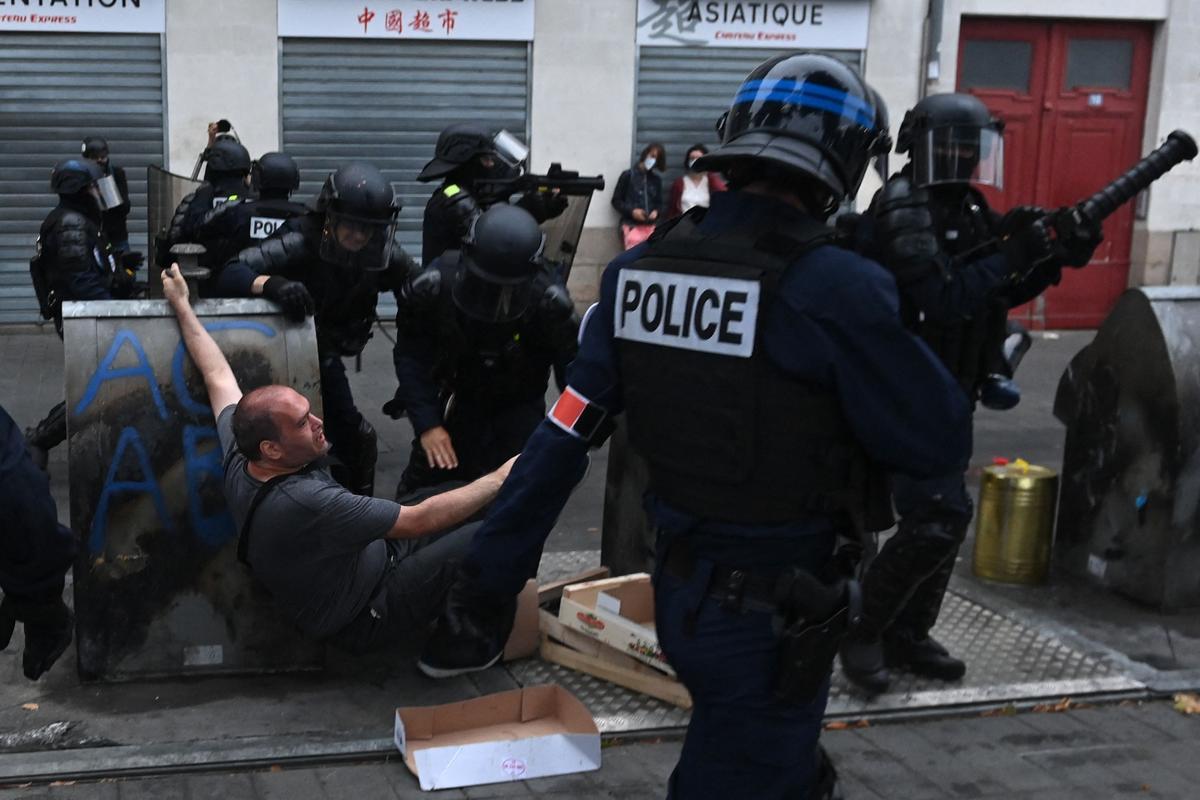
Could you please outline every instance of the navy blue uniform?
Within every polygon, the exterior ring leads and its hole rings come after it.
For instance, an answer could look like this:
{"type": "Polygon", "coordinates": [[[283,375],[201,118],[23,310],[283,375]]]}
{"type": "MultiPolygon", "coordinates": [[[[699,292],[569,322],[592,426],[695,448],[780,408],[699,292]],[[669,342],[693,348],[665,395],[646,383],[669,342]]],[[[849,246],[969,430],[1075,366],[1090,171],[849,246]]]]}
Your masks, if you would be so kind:
{"type": "MultiPolygon", "coordinates": [[[[816,771],[815,747],[828,688],[806,705],[783,705],[773,699],[777,635],[765,610],[726,611],[708,596],[707,578],[715,565],[750,568],[794,565],[818,573],[827,563],[834,547],[835,523],[831,515],[812,512],[785,524],[765,526],[710,522],[647,494],[646,505],[659,531],[659,551],[685,536],[698,567],[687,582],[659,569],[656,578],[657,628],[663,648],[694,700],[693,718],[670,790],[679,797],[803,797],[816,771]]],[[[930,351],[902,328],[894,279],[879,266],[851,252],[824,245],[805,253],[787,269],[780,281],[777,299],[759,323],[768,357],[796,381],[835,393],[856,439],[877,463],[898,472],[926,478],[951,472],[963,461],[970,437],[967,399],[930,351]]],[[[482,594],[512,597],[536,570],[544,541],[585,467],[588,443],[548,420],[533,433],[477,536],[463,567],[482,594]]],[[[625,396],[614,333],[615,294],[620,271],[633,265],[647,251],[644,244],[615,259],[604,272],[599,303],[585,319],[579,352],[568,374],[569,388],[611,415],[622,413],[625,396]]],[[[712,236],[766,226],[785,232],[805,221],[800,212],[775,200],[741,192],[716,195],[698,230],[712,236]]]]}
{"type": "Polygon", "coordinates": [[[70,531],[58,523],[56,509],[46,474],[33,463],[26,450],[24,440],[16,424],[6,411],[0,406],[0,489],[3,493],[3,500],[0,504],[0,587],[6,595],[34,596],[61,591],[64,576],[74,557],[74,540],[70,531]]]}

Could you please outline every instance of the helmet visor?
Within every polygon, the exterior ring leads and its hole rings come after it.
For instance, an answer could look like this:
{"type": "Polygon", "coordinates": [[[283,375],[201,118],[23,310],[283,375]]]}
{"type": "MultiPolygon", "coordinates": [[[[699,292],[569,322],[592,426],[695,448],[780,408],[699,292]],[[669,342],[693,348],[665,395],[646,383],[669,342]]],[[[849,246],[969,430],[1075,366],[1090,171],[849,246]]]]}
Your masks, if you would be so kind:
{"type": "Polygon", "coordinates": [[[505,130],[500,130],[493,138],[494,153],[501,161],[511,167],[517,167],[525,162],[529,154],[529,149],[526,144],[517,137],[505,130]]]}
{"type": "Polygon", "coordinates": [[[105,211],[116,208],[122,205],[124,201],[113,175],[107,175],[97,180],[94,185],[97,191],[97,196],[100,203],[101,209],[105,211]]]}
{"type": "Polygon", "coordinates": [[[452,290],[453,300],[460,310],[469,317],[478,321],[493,323],[509,322],[520,318],[529,306],[532,280],[504,283],[489,281],[463,265],[459,268],[452,290]]]}
{"type": "Polygon", "coordinates": [[[946,183],[970,183],[1003,189],[1003,136],[997,127],[947,126],[929,130],[913,144],[913,177],[918,186],[923,186],[946,183]]]}
{"type": "Polygon", "coordinates": [[[387,269],[390,263],[396,226],[395,221],[364,218],[332,211],[326,213],[326,223],[322,239],[321,258],[339,265],[371,271],[379,271],[387,269]]]}

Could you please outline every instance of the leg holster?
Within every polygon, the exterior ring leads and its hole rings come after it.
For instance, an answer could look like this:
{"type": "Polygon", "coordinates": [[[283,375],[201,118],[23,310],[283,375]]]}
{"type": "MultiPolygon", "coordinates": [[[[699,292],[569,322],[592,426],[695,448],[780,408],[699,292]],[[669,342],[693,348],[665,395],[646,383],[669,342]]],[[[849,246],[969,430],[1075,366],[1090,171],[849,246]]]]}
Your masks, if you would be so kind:
{"type": "MultiPolygon", "coordinates": [[[[843,604],[829,615],[827,606],[821,609],[811,608],[805,610],[804,603],[813,599],[813,593],[808,590],[808,581],[814,580],[810,574],[806,580],[794,580],[791,588],[781,588],[782,597],[780,607],[785,623],[780,638],[776,695],[785,703],[805,703],[811,701],[830,674],[833,662],[842,640],[851,627],[857,623],[862,613],[862,597],[859,584],[852,580],[844,581],[845,592],[843,604]]],[[[783,578],[781,587],[786,586],[783,578]]]]}

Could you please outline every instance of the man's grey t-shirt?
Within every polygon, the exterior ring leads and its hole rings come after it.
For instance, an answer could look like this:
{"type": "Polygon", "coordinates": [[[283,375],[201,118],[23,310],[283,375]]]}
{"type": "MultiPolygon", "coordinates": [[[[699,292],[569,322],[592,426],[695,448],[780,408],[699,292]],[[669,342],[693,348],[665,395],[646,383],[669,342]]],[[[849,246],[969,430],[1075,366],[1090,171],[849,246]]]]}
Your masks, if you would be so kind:
{"type": "MultiPolygon", "coordinates": [[[[313,468],[275,483],[260,503],[252,521],[247,557],[256,578],[266,586],[279,606],[303,632],[318,638],[332,635],[349,623],[367,604],[382,575],[388,558],[384,537],[394,524],[401,507],[392,501],[355,495],[339,485],[325,468],[313,468]]],[[[233,405],[218,414],[217,428],[226,464],[224,487],[226,500],[239,531],[261,482],[246,473],[247,458],[237,451],[232,429],[233,405]]]]}

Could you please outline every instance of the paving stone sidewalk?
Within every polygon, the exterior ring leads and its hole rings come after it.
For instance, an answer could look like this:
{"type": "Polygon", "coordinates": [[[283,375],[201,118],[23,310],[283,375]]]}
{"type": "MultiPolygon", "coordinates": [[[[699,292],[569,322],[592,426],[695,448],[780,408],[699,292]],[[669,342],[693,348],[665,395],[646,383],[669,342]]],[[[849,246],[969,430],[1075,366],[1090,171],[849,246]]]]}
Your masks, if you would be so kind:
{"type": "MultiPolygon", "coordinates": [[[[827,731],[823,738],[841,773],[846,800],[921,800],[925,798],[1003,798],[1029,800],[1102,800],[1127,797],[1184,800],[1200,798],[1200,715],[1186,716],[1174,710],[1168,700],[1074,708],[1060,712],[942,718],[827,731]]],[[[619,742],[605,748],[602,768],[595,772],[525,782],[423,793],[398,756],[386,762],[124,779],[66,785],[17,787],[0,790],[0,800],[385,800],[422,797],[439,798],[658,798],[679,753],[679,739],[619,742]]]]}

